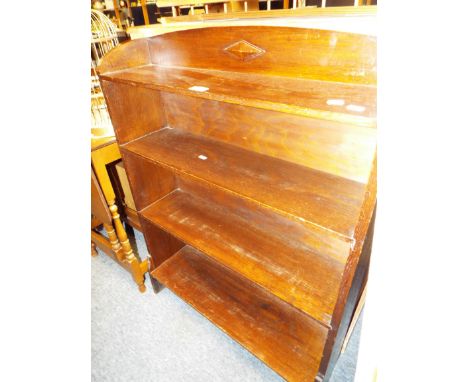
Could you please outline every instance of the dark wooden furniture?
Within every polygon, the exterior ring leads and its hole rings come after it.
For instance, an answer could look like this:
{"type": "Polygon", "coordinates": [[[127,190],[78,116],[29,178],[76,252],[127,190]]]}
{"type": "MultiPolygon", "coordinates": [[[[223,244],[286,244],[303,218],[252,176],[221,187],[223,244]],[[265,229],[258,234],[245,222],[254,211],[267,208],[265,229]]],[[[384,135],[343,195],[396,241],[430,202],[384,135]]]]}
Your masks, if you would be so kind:
{"type": "Polygon", "coordinates": [[[182,31],[135,41],[119,46],[106,57],[98,70],[151,257],[151,273],[156,285],[164,284],[289,381],[320,381],[328,379],[338,356],[361,289],[369,260],[376,195],[376,39],[370,36],[309,29],[270,27],[225,27],[182,31]]]}

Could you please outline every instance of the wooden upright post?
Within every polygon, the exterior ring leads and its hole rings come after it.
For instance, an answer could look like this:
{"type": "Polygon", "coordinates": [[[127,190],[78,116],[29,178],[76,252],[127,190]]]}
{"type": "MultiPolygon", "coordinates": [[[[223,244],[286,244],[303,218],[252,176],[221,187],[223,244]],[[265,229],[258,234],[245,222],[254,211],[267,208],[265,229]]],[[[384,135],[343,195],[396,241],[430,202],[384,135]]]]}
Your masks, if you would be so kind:
{"type": "Polygon", "coordinates": [[[122,26],[121,22],[120,17],[119,5],[118,0],[113,0],[115,15],[117,19],[118,25],[120,29],[123,29],[122,26]]]}
{"type": "Polygon", "coordinates": [[[126,2],[129,14],[129,16],[133,18],[132,9],[131,10],[130,0],[125,0],[126,2]]]}
{"type": "Polygon", "coordinates": [[[135,257],[126,232],[123,226],[122,222],[118,213],[118,207],[114,204],[108,206],[113,219],[115,229],[119,242],[120,242],[125,259],[124,259],[130,267],[133,278],[137,284],[139,288],[140,292],[145,292],[146,288],[144,284],[144,274],[141,270],[140,264],[137,258],[135,257]]]}
{"type": "Polygon", "coordinates": [[[106,232],[108,236],[112,249],[115,254],[116,258],[120,261],[122,261],[123,257],[121,253],[122,247],[117,236],[113,226],[109,224],[104,223],[103,225],[106,232]]]}
{"type": "Polygon", "coordinates": [[[143,14],[145,25],[149,25],[149,18],[148,13],[146,0],[141,0],[141,3],[143,14]]]}

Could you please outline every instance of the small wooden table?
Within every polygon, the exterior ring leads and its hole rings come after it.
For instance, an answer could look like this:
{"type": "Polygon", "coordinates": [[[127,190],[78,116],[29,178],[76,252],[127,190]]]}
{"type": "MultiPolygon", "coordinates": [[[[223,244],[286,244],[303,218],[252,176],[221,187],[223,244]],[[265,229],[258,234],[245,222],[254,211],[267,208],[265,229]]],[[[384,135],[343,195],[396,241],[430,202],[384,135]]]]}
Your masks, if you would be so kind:
{"type": "MultiPolygon", "coordinates": [[[[92,256],[97,255],[96,246],[97,246],[131,273],[141,292],[147,290],[144,284],[145,278],[145,274],[148,270],[148,260],[140,261],[135,255],[131,246],[126,232],[124,228],[118,212],[118,208],[115,201],[116,197],[107,168],[108,164],[115,162],[121,159],[120,152],[114,136],[109,137],[92,138],[91,143],[92,183],[92,190],[93,206],[100,206],[102,210],[107,209],[110,213],[106,213],[112,218],[107,221],[105,211],[101,214],[93,214],[99,220],[93,219],[92,224],[91,236],[92,244],[92,256]],[[101,235],[93,229],[98,223],[102,223],[108,235],[108,239],[101,235]]],[[[137,218],[132,219],[126,218],[127,223],[134,222],[135,228],[139,228],[139,223],[137,218]]]]}

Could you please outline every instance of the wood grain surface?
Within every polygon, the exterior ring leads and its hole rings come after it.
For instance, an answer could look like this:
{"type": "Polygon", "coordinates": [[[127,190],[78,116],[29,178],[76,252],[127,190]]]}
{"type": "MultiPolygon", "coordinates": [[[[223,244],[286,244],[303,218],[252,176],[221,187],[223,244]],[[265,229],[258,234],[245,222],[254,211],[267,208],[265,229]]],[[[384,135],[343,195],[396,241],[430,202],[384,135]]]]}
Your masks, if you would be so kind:
{"type": "Polygon", "coordinates": [[[111,117],[114,130],[119,143],[120,144],[130,141],[141,136],[157,130],[161,127],[166,125],[166,120],[164,111],[161,104],[160,93],[155,90],[122,84],[116,84],[103,80],[101,82],[107,102],[109,113],[111,117]]]}
{"type": "Polygon", "coordinates": [[[325,325],[329,325],[338,294],[341,277],[350,248],[350,244],[329,236],[326,232],[319,232],[267,210],[227,195],[213,196],[213,190],[197,187],[198,196],[191,186],[191,192],[177,190],[142,211],[142,216],[180,239],[261,286],[286,301],[314,317],[325,325]]]}
{"type": "Polygon", "coordinates": [[[350,33],[289,27],[237,26],[181,31],[132,42],[110,52],[98,70],[150,254],[153,279],[158,291],[163,283],[289,381],[322,381],[328,379],[335,363],[368,266],[372,237],[371,223],[376,203],[376,37],[350,33]]]}
{"type": "Polygon", "coordinates": [[[317,372],[327,332],[326,328],[305,314],[294,308],[226,268],[220,265],[189,246],[185,247],[154,271],[152,275],[162,282],[173,291],[255,355],[268,364],[277,372],[290,381],[311,381],[317,372]]]}
{"type": "Polygon", "coordinates": [[[122,155],[136,205],[137,211],[139,211],[161,198],[176,188],[176,180],[173,172],[164,167],[158,166],[148,161],[143,160],[134,154],[122,149],[122,155]]]}
{"type": "Polygon", "coordinates": [[[252,26],[250,27],[216,27],[182,31],[154,37],[147,39],[152,63],[161,66],[200,68],[220,71],[265,74],[358,84],[376,85],[376,37],[348,33],[313,29],[291,28],[285,27],[281,28],[265,26],[252,26]],[[236,60],[222,50],[232,44],[242,40],[246,41],[264,50],[265,54],[248,61],[236,60]]]}
{"type": "Polygon", "coordinates": [[[250,199],[321,227],[332,230],[344,236],[352,238],[364,196],[365,186],[359,183],[294,164],[289,162],[256,153],[178,129],[165,128],[121,147],[122,151],[130,152],[194,177],[200,178],[250,199]]]}
{"type": "Polygon", "coordinates": [[[290,114],[186,96],[163,91],[162,96],[169,126],[186,130],[263,154],[279,158],[342,177],[363,183],[367,182],[371,170],[377,135],[377,129],[314,118],[309,118],[290,114]]]}
{"type": "Polygon", "coordinates": [[[191,96],[272,110],[335,121],[358,124],[371,127],[375,126],[375,104],[376,90],[375,86],[326,81],[319,79],[298,78],[252,73],[232,72],[210,69],[170,67],[153,65],[146,65],[101,75],[101,79],[133,85],[138,85],[152,89],[169,91],[191,96]],[[190,89],[195,86],[206,88],[206,91],[195,91],[190,89]]]}

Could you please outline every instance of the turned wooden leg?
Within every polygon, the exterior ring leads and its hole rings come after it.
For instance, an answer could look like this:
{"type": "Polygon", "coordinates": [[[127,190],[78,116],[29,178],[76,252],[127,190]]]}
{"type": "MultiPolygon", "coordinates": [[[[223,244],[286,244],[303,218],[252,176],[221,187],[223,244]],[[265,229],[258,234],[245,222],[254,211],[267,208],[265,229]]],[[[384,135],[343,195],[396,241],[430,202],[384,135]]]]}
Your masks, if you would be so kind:
{"type": "Polygon", "coordinates": [[[108,235],[110,243],[111,243],[112,249],[115,254],[117,259],[121,262],[123,260],[122,247],[117,236],[113,226],[109,224],[104,223],[103,226],[108,235]]]}
{"type": "Polygon", "coordinates": [[[141,270],[140,264],[137,258],[135,257],[126,232],[123,226],[122,222],[118,213],[118,208],[113,202],[109,207],[114,223],[115,230],[123,252],[125,259],[124,259],[130,266],[132,275],[139,288],[142,293],[146,291],[146,287],[144,284],[145,279],[144,274],[141,270]]]}
{"type": "Polygon", "coordinates": [[[98,254],[95,243],[92,240],[91,243],[91,255],[94,257],[98,255],[98,254]]]}

